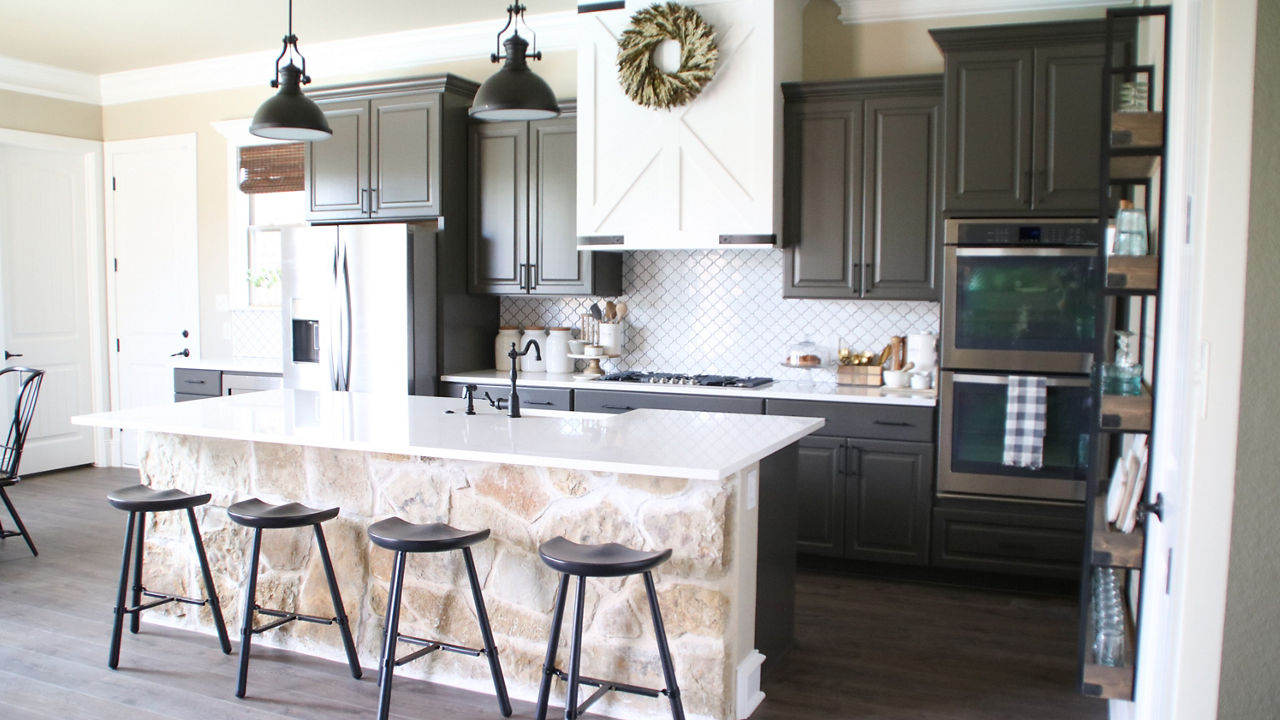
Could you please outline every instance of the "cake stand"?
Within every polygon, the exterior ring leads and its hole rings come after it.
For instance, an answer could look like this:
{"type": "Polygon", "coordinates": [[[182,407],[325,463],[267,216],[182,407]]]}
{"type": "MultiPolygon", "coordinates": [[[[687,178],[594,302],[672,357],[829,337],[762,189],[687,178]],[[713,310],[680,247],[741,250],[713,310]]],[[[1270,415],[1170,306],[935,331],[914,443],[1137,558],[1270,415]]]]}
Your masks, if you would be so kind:
{"type": "Polygon", "coordinates": [[[606,374],[600,366],[600,361],[604,359],[614,359],[620,357],[620,354],[595,355],[573,354],[568,354],[567,357],[575,360],[579,359],[588,361],[588,365],[581,374],[575,375],[575,379],[594,379],[602,376],[606,374]]]}

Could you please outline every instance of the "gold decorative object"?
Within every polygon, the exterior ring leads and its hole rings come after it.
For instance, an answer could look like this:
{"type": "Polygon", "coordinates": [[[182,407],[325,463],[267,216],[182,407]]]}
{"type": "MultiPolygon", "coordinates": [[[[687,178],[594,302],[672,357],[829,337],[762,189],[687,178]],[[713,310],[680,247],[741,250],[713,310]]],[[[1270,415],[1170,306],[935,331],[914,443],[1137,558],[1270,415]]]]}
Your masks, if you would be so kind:
{"type": "Polygon", "coordinates": [[[713,78],[718,55],[711,28],[695,10],[669,1],[666,5],[655,4],[637,12],[631,19],[632,23],[619,40],[618,65],[620,82],[623,90],[636,104],[657,109],[668,109],[686,104],[694,99],[713,78]],[[654,62],[653,52],[664,40],[675,40],[681,47],[679,70],[673,73],[665,72],[654,62]]]}

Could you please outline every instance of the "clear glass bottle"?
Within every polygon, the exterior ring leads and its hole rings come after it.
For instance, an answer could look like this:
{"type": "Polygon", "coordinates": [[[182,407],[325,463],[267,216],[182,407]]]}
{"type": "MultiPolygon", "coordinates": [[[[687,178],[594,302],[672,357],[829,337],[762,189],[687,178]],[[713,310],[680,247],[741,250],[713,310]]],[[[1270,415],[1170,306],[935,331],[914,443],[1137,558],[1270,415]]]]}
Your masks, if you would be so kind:
{"type": "Polygon", "coordinates": [[[1142,256],[1148,254],[1147,219],[1144,211],[1133,207],[1133,202],[1122,200],[1116,215],[1115,226],[1116,235],[1111,254],[1129,256],[1142,256]]]}
{"type": "Polygon", "coordinates": [[[1136,360],[1136,354],[1133,348],[1135,333],[1126,330],[1116,331],[1117,343],[1114,362],[1103,364],[1101,381],[1102,393],[1110,395],[1123,395],[1134,396],[1141,395],[1142,366],[1136,360]]]}

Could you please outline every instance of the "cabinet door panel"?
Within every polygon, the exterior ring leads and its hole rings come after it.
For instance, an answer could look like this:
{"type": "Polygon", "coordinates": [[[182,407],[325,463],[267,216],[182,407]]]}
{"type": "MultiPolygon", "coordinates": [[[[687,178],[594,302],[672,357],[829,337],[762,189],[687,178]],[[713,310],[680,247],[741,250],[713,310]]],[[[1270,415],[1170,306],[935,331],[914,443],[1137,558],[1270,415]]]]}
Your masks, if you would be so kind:
{"type": "Polygon", "coordinates": [[[372,216],[376,218],[440,215],[440,95],[436,93],[390,97],[372,101],[372,216]]]}
{"type": "Polygon", "coordinates": [[[797,553],[835,557],[842,557],[844,553],[845,498],[846,484],[843,463],[845,439],[808,436],[797,441],[799,451],[796,482],[798,525],[797,553]]]}
{"type": "Polygon", "coordinates": [[[1036,141],[1035,156],[1036,178],[1034,204],[1037,210],[1068,214],[1091,214],[1097,212],[1100,153],[1101,79],[1103,60],[1102,45],[1098,44],[1036,49],[1036,141]]]}
{"type": "Polygon", "coordinates": [[[935,96],[870,99],[866,104],[863,221],[863,296],[872,299],[938,299],[938,258],[941,241],[941,225],[937,202],[941,99],[935,96]]]}
{"type": "Polygon", "coordinates": [[[307,143],[306,162],[306,181],[309,203],[308,221],[322,221],[363,218],[366,214],[366,192],[368,188],[369,136],[369,102],[364,100],[319,103],[333,131],[332,137],[324,141],[307,143]]]}
{"type": "Polygon", "coordinates": [[[577,251],[576,216],[576,117],[563,117],[555,119],[530,123],[529,136],[529,223],[531,261],[534,265],[531,293],[556,295],[590,293],[590,263],[593,253],[577,251]]]}
{"type": "Polygon", "coordinates": [[[947,156],[944,210],[951,212],[1025,211],[1030,210],[1033,66],[1032,50],[976,50],[952,53],[947,59],[946,87],[947,109],[947,156]]]}
{"type": "Polygon", "coordinates": [[[862,133],[862,101],[849,101],[787,108],[785,234],[786,245],[783,296],[793,298],[854,298],[858,296],[858,267],[861,262],[862,133]]]}
{"type": "Polygon", "coordinates": [[[469,275],[469,292],[504,294],[525,292],[522,266],[526,261],[526,205],[528,124],[523,122],[474,124],[470,131],[470,172],[469,275]]]}
{"type": "Polygon", "coordinates": [[[853,559],[925,565],[929,558],[929,531],[933,483],[933,448],[932,444],[851,439],[849,443],[844,556],[853,559]]]}

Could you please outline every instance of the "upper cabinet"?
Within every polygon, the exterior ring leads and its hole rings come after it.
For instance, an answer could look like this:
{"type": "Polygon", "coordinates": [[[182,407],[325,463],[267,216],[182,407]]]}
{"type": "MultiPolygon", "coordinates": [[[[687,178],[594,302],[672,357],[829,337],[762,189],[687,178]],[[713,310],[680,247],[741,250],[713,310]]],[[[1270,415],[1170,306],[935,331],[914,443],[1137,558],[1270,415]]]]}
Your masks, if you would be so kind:
{"type": "Polygon", "coordinates": [[[621,3],[583,3],[578,17],[577,80],[579,111],[577,233],[582,247],[607,246],[623,249],[773,247],[780,232],[782,136],[780,82],[800,78],[802,3],[767,0],[694,0],[684,5],[697,11],[712,31],[719,55],[712,80],[689,103],[665,109],[638,105],[623,90],[618,80],[618,42],[635,12],[652,4],[650,0],[628,0],[622,8],[589,11],[601,7],[613,8],[621,3]]]}
{"type": "Polygon", "coordinates": [[[936,75],[785,85],[784,241],[786,245],[783,296],[790,298],[844,298],[937,300],[942,226],[939,212],[942,78],[936,75]]]}
{"type": "Polygon", "coordinates": [[[462,167],[461,147],[465,136],[466,111],[477,85],[449,74],[419,79],[344,86],[313,91],[310,95],[323,110],[334,132],[329,140],[309,143],[306,158],[306,187],[309,205],[308,220],[312,222],[380,221],[443,216],[442,176],[462,167]]]}
{"type": "Polygon", "coordinates": [[[944,53],[946,148],[943,211],[950,216],[1086,216],[1096,212],[1101,108],[1101,83],[1105,38],[1104,21],[1086,21],[940,29],[929,31],[944,53]]]}
{"type": "Polygon", "coordinates": [[[491,294],[616,295],[621,292],[622,253],[578,251],[575,227],[576,185],[576,120],[573,103],[562,103],[562,115],[554,120],[472,123],[469,138],[469,292],[491,294]]]}

